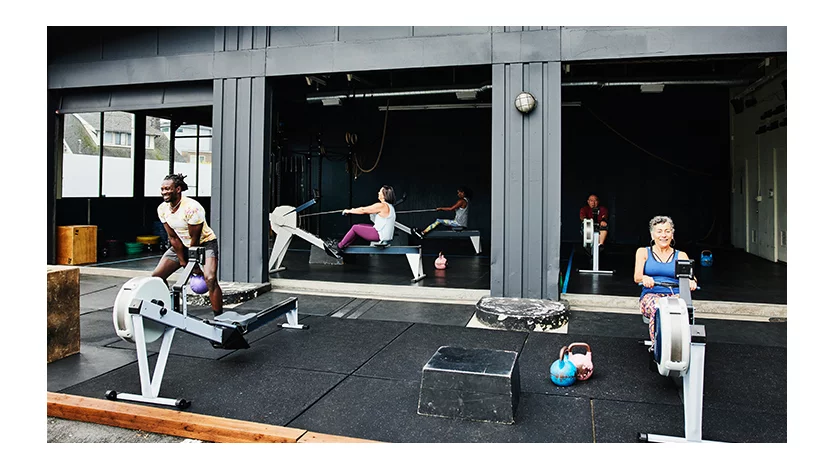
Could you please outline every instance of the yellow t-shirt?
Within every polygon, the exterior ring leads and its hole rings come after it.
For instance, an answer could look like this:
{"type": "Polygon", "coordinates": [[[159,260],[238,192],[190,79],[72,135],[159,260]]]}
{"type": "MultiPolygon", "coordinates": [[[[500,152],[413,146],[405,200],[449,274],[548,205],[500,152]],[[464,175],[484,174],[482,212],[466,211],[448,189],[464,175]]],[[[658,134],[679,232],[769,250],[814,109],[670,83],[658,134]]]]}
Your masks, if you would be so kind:
{"type": "Polygon", "coordinates": [[[191,246],[191,239],[187,225],[198,225],[202,223],[202,231],[199,243],[201,244],[216,239],[216,236],[205,220],[205,209],[195,200],[183,195],[180,204],[174,213],[171,212],[171,206],[168,202],[164,202],[159,205],[157,211],[159,219],[163,223],[167,223],[177,234],[182,241],[186,248],[191,246]]]}

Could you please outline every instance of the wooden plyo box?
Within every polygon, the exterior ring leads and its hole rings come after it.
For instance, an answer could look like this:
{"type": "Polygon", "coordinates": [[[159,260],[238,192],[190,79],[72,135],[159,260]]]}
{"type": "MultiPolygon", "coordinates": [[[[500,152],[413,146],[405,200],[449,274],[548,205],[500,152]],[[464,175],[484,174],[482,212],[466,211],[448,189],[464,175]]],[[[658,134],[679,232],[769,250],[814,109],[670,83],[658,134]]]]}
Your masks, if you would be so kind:
{"type": "Polygon", "coordinates": [[[77,265],[97,262],[97,226],[93,225],[75,225],[71,226],[57,226],[56,263],[62,265],[77,265]]]}
{"type": "Polygon", "coordinates": [[[80,352],[80,271],[78,267],[52,266],[47,265],[47,363],[75,354],[80,352]]]}

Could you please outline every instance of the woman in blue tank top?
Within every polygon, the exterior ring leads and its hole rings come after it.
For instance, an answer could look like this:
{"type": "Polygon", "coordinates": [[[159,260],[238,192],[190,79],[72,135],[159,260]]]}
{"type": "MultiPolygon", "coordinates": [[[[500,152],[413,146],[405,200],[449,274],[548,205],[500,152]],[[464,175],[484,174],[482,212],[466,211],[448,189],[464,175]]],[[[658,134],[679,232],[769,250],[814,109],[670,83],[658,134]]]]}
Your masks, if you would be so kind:
{"type": "MultiPolygon", "coordinates": [[[[635,258],[634,283],[642,283],[643,287],[639,302],[642,315],[648,319],[650,337],[654,348],[655,334],[655,316],[657,309],[657,300],[664,296],[679,296],[679,288],[661,287],[659,283],[671,282],[677,284],[677,279],[675,275],[675,264],[678,259],[687,260],[688,256],[685,252],[674,249],[674,224],[671,218],[666,216],[655,216],[649,223],[650,233],[652,241],[648,247],[638,248],[635,258]]],[[[697,282],[693,279],[690,283],[690,290],[696,290],[697,282]]]]}

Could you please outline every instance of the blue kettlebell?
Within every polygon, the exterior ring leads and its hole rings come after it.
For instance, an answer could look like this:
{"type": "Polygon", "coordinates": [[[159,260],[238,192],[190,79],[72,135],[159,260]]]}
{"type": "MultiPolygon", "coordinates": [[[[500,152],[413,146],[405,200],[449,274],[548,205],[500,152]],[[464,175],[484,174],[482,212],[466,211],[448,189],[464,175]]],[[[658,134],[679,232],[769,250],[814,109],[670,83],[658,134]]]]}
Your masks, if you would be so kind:
{"type": "Polygon", "coordinates": [[[701,251],[700,264],[705,267],[708,267],[713,265],[713,256],[712,252],[708,250],[701,251]]]}
{"type": "Polygon", "coordinates": [[[574,384],[576,380],[577,368],[570,360],[566,358],[567,347],[563,347],[560,352],[560,357],[557,361],[553,362],[550,368],[550,377],[553,383],[559,386],[569,386],[574,384]]]}
{"type": "Polygon", "coordinates": [[[208,287],[204,277],[201,275],[193,274],[190,279],[189,284],[192,291],[196,294],[204,294],[208,291],[208,287]]]}

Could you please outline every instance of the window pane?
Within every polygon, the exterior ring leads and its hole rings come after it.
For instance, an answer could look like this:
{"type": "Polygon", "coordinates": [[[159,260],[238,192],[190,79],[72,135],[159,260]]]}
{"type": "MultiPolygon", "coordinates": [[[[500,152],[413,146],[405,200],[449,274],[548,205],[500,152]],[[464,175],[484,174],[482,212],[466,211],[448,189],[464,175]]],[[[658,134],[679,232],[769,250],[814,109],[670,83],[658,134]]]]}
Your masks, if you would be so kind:
{"type": "Polygon", "coordinates": [[[64,115],[63,163],[62,168],[61,197],[99,197],[99,172],[100,168],[99,149],[100,113],[81,113],[64,115]]]}
{"type": "Polygon", "coordinates": [[[134,147],[130,138],[133,134],[134,128],[134,114],[122,112],[104,112],[104,121],[105,138],[102,181],[102,195],[109,197],[129,197],[133,195],[133,169],[134,147]],[[107,136],[113,136],[112,143],[108,143],[107,136]]]}
{"type": "MultiPolygon", "coordinates": [[[[181,138],[179,130],[174,141],[175,147],[174,173],[180,173],[186,177],[185,181],[189,189],[182,193],[193,198],[196,194],[196,186],[198,185],[197,176],[197,154],[196,150],[197,138],[181,138]]],[[[188,126],[179,127],[186,136],[189,131],[188,126]]],[[[193,135],[196,135],[196,129],[192,127],[193,135]]]]}
{"type": "MultiPolygon", "coordinates": [[[[199,158],[200,162],[199,167],[199,173],[198,196],[211,196],[211,179],[212,157],[212,137],[199,137],[199,158]]],[[[202,126],[200,130],[201,134],[206,129],[211,129],[202,126]]]]}
{"type": "Polygon", "coordinates": [[[145,196],[152,196],[160,197],[160,188],[163,178],[169,174],[170,124],[169,120],[150,116],[146,116],[146,133],[153,142],[153,146],[148,146],[145,153],[145,196]]]}
{"type": "Polygon", "coordinates": [[[199,130],[200,136],[211,136],[212,134],[212,128],[210,127],[204,126],[200,126],[199,130]]]}

